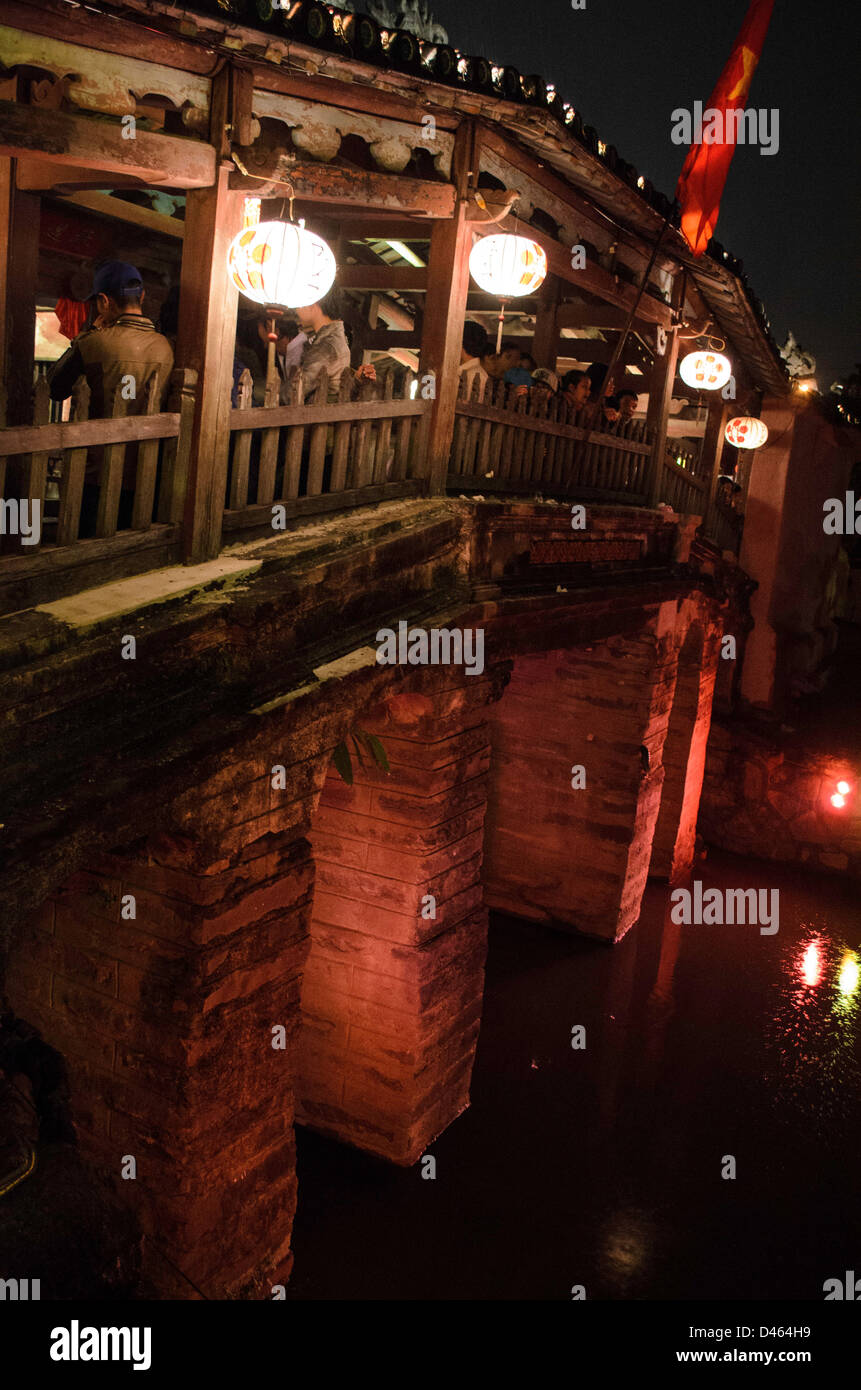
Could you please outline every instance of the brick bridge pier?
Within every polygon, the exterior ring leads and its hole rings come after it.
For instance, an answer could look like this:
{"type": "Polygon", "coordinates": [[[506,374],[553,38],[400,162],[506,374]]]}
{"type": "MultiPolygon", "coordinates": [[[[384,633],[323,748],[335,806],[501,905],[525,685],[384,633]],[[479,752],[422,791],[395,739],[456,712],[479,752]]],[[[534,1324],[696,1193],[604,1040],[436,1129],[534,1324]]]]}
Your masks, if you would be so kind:
{"type": "Polygon", "coordinates": [[[397,1164],[411,1164],[466,1107],[481,1017],[488,907],[614,942],[635,925],[647,875],[675,879],[690,869],[722,632],[745,630],[746,588],[741,574],[691,560],[680,519],[611,506],[590,511],[588,534],[573,538],[564,507],[455,501],[396,503],[308,528],[287,540],[245,546],[186,575],[185,591],[162,596],[133,580],[6,621],[15,698],[3,711],[18,748],[6,778],[6,832],[14,854],[2,884],[10,920],[2,995],[5,1026],[24,1024],[64,1064],[64,1102],[81,1150],[134,1209],[166,1296],[189,1297],[188,1283],[171,1282],[157,1251],[210,1297],[266,1297],[289,1277],[297,1191],[294,1126],[297,1121],[397,1164]],[[376,665],[376,632],[404,618],[414,627],[483,630],[484,667],[376,665]],[[333,749],[357,727],[379,736],[391,770],[365,762],[347,786],[332,766],[333,749]],[[610,559],[618,537],[637,559],[610,559]],[[137,639],[134,660],[121,656],[127,636],[137,639]]]}

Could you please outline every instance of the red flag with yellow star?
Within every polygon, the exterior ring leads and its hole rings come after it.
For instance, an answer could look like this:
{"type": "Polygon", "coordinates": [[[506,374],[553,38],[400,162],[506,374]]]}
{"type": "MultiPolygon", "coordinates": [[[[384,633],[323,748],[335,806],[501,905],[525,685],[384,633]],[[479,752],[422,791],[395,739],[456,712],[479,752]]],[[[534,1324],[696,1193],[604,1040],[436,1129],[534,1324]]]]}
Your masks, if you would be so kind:
{"type": "Polygon", "coordinates": [[[720,202],[735,147],[739,118],[726,119],[727,111],[744,111],[754,71],[760,57],[775,0],[752,0],[734,46],[710,99],[705,116],[709,118],[708,129],[703,124],[702,114],[697,118],[701,129],[696,133],[681,173],[676,191],[682,210],[681,229],[695,256],[702,255],[715,231],[720,202]],[[720,137],[710,142],[708,137],[716,134],[720,137]]]}

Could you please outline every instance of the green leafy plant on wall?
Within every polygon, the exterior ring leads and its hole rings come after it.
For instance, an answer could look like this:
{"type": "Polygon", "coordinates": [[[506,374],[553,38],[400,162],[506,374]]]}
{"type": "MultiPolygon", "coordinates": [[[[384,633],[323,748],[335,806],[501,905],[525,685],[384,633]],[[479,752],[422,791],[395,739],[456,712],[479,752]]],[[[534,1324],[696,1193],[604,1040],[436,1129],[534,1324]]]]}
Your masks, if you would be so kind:
{"type": "Polygon", "coordinates": [[[360,766],[365,767],[365,757],[369,756],[377,766],[381,767],[387,773],[391,772],[384,747],[376,736],[360,729],[355,729],[348,738],[337,745],[333,754],[334,766],[344,782],[348,785],[352,785],[354,780],[352,759],[349,751],[348,742],[353,744],[360,766]]]}

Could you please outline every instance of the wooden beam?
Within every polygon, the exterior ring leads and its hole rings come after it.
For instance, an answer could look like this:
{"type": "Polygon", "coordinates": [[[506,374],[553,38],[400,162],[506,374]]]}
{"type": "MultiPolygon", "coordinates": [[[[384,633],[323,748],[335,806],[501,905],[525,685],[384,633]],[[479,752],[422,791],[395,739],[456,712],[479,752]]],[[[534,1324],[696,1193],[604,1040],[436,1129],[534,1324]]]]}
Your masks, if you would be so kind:
{"type": "MultiPolygon", "coordinates": [[[[378,400],[362,401],[353,401],[315,406],[300,405],[276,406],[268,409],[265,418],[267,428],[333,423],[355,420],[369,420],[396,419],[421,415],[426,412],[427,406],[425,401],[408,399],[382,402],[378,400]]],[[[237,409],[230,410],[229,420],[231,430],[261,428],[261,416],[258,408],[237,409]]]]}
{"type": "MultiPolygon", "coordinates": [[[[104,172],[69,164],[59,164],[37,157],[17,159],[16,186],[23,191],[53,193],[62,196],[105,186],[104,172]]],[[[144,182],[141,178],[113,173],[110,177],[112,187],[140,188],[144,182]]]]}
{"type": "Polygon", "coordinates": [[[458,201],[454,214],[449,220],[436,223],[432,234],[421,355],[421,374],[434,373],[435,394],[428,438],[428,463],[431,493],[443,494],[445,490],[452,439],[469,279],[469,257],[473,242],[472,225],[468,220],[470,184],[478,169],[480,147],[475,122],[465,121],[457,133],[453,158],[453,172],[456,182],[458,201]]]}
{"type": "Polygon", "coordinates": [[[179,430],[180,418],[178,413],[164,412],[156,415],[66,422],[38,426],[28,425],[3,430],[0,434],[0,457],[37,451],[59,451],[71,448],[84,448],[102,445],[109,442],[128,442],[175,437],[179,430]]]}
{"type": "Polygon", "coordinates": [[[510,212],[520,195],[517,189],[492,190],[485,189],[474,191],[469,207],[469,222],[495,224],[510,212]]]}
{"type": "Polygon", "coordinates": [[[389,290],[395,292],[427,292],[428,274],[427,268],[414,268],[410,266],[389,266],[379,263],[375,265],[341,265],[338,272],[337,282],[340,287],[346,289],[380,292],[389,290]]]}
{"type": "Polygon", "coordinates": [[[0,103],[0,155],[21,156],[36,154],[46,156],[52,163],[82,166],[108,174],[117,173],[142,179],[148,184],[182,188],[198,188],[212,185],[215,177],[215,154],[212,147],[200,141],[138,130],[134,139],[123,138],[123,129],[119,123],[4,101],[0,103]]]}
{"type": "Polygon", "coordinates": [[[395,331],[383,328],[366,330],[362,338],[362,348],[366,351],[389,351],[396,349],[416,350],[421,347],[422,334],[421,330],[417,325],[414,329],[406,331],[395,331]]]}
{"type": "Polygon", "coordinates": [[[716,494],[717,480],[721,470],[722,455],[725,442],[724,431],[730,409],[718,393],[716,399],[710,399],[701,455],[701,477],[709,479],[709,505],[713,504],[716,494]]]}
{"type": "MultiPolygon", "coordinates": [[[[651,252],[651,244],[648,238],[632,233],[599,207],[589,202],[584,194],[570,185],[561,177],[501,132],[498,127],[482,126],[483,145],[540,188],[544,189],[556,200],[567,205],[575,219],[588,218],[594,225],[603,226],[612,233],[613,239],[625,245],[643,258],[644,269],[651,252]]],[[[657,264],[659,269],[674,269],[676,264],[668,253],[659,255],[657,264]]]]}
{"type": "Polygon", "coordinates": [[[114,219],[181,240],[185,233],[185,223],[177,218],[105,194],[82,192],[76,192],[64,196],[63,201],[85,208],[102,216],[114,219]]]}
{"type": "MultiPolygon", "coordinates": [[[[410,213],[430,219],[444,219],[453,216],[455,200],[454,187],[450,184],[323,163],[304,162],[288,166],[287,175],[298,199],[306,199],[325,204],[350,204],[367,209],[388,209],[401,214],[410,213]]],[[[238,188],[248,195],[260,187],[260,180],[269,177],[283,177],[283,165],[273,164],[270,171],[254,165],[255,178],[248,179],[237,171],[231,178],[231,188],[238,188]]]]}
{"type": "MultiPolygon", "coordinates": [[[[64,40],[87,48],[140,58],[142,38],[140,19],[106,14],[84,6],[71,7],[64,3],[33,5],[31,0],[3,0],[3,20],[5,24],[30,33],[38,33],[54,39],[64,40]]],[[[168,34],[149,25],[146,30],[146,56],[150,61],[201,75],[207,75],[212,69],[212,51],[193,39],[184,39],[175,34],[168,34]]]]}
{"type": "Polygon", "coordinates": [[[371,216],[363,209],[347,205],[336,210],[329,206],[319,206],[311,202],[296,200],[296,216],[306,215],[310,218],[317,214],[331,219],[340,225],[343,238],[356,240],[393,238],[408,242],[413,241],[429,243],[431,227],[427,219],[406,217],[396,213],[386,214],[383,210],[371,216]]]}
{"type": "MultiPolygon", "coordinates": [[[[649,398],[647,414],[647,428],[652,431],[653,445],[649,471],[648,492],[649,507],[656,507],[660,501],[664,475],[664,460],[670,403],[672,399],[679,349],[679,328],[673,328],[667,335],[667,345],[663,356],[656,356],[652,373],[649,379],[649,398]]],[[[682,278],[678,277],[674,286],[674,304],[679,307],[683,291],[682,278]]]]}
{"type": "MultiPolygon", "coordinates": [[[[627,321],[628,315],[624,309],[606,304],[597,305],[565,303],[560,306],[557,319],[560,328],[573,328],[620,329],[624,327],[627,321]]],[[[650,323],[654,321],[644,317],[643,322],[650,323]]],[[[639,310],[634,323],[640,319],[639,310]]]]}
{"type": "MultiPolygon", "coordinates": [[[[402,95],[382,91],[378,85],[367,83],[366,77],[361,83],[339,81],[328,74],[324,77],[304,76],[271,65],[255,66],[254,85],[258,90],[275,92],[337,107],[415,124],[417,119],[417,99],[414,94],[402,95]]],[[[438,108],[433,111],[438,130],[453,130],[458,127],[459,113],[438,108]]],[[[368,68],[363,65],[363,72],[367,73],[368,68]]]]}
{"type": "Polygon", "coordinates": [[[226,253],[230,242],[241,226],[242,194],[229,188],[230,166],[223,164],[214,187],[194,190],[188,195],[180,288],[179,329],[176,353],[177,366],[198,371],[198,390],[191,441],[189,476],[184,525],[184,554],[189,563],[215,558],[220,549],[228,460],[230,411],[238,293],[227,271],[226,253]]]}
{"type": "MultiPolygon", "coordinates": [[[[492,313],[497,317],[499,310],[499,298],[484,291],[478,290],[471,280],[468,295],[468,305],[472,311],[492,313]]],[[[540,295],[536,294],[519,297],[516,301],[516,310],[513,304],[509,307],[509,311],[534,315],[538,313],[541,303],[540,295]]]]}
{"type": "MultiPolygon", "coordinates": [[[[557,357],[568,358],[589,363],[609,364],[613,351],[614,344],[606,341],[560,337],[556,345],[557,357]]],[[[622,352],[621,361],[623,365],[635,365],[644,370],[651,365],[646,359],[645,353],[641,346],[629,339],[622,352]]]]}
{"type": "MultiPolygon", "coordinates": [[[[576,270],[572,268],[571,249],[530,225],[528,234],[544,248],[548,261],[548,270],[579,289],[595,295],[607,303],[629,311],[636,298],[637,290],[632,286],[625,284],[601,267],[587,262],[586,268],[576,270]]],[[[638,318],[650,323],[657,323],[667,328],[673,324],[671,307],[648,295],[643,296],[638,311],[638,318]]],[[[523,224],[512,217],[502,219],[495,230],[523,235],[523,224]]],[[[475,231],[481,232],[480,226],[472,224],[475,231]]]]}
{"type": "Polygon", "coordinates": [[[532,353],[538,366],[553,368],[558,354],[559,322],[558,318],[561,284],[557,276],[550,274],[545,282],[544,293],[537,312],[533,338],[532,353]]]}

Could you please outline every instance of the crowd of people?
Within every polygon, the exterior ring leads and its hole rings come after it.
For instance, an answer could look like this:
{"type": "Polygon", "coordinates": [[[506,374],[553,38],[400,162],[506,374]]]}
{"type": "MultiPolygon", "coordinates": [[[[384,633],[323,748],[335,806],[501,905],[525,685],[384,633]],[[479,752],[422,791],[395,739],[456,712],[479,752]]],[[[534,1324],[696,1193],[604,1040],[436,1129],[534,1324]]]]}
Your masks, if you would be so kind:
{"type": "MultiPolygon", "coordinates": [[[[136,416],[146,411],[152,382],[155,377],[156,409],[165,409],[175,354],[178,323],[178,287],[170,291],[162,307],[158,328],[144,312],[145,289],[139,269],[125,262],[111,261],[96,270],[85,324],[64,355],[53,364],[47,375],[51,399],[64,402],[83,378],[90,389],[89,418],[110,417],[120,399],[125,415],[136,416]]],[[[351,369],[349,335],[340,313],[337,290],[317,303],[275,320],[275,365],[279,380],[277,405],[290,403],[293,377],[300,369],[303,401],[308,401],[325,382],[327,402],[337,400],[344,372],[351,373],[351,397],[357,395],[363,381],[376,379],[374,366],[367,364],[351,369]]],[[[252,381],[252,405],[263,405],[266,398],[271,320],[262,314],[238,322],[231,393],[232,405],[240,405],[240,384],[247,369],[252,381]]],[[[101,479],[104,450],[95,448],[88,450],[81,506],[79,536],[90,537],[97,533],[102,496],[101,479]]],[[[126,447],[117,520],[118,530],[131,526],[137,456],[134,444],[126,447]]]]}
{"type": "MultiPolygon", "coordinates": [[[[172,290],[163,304],[158,328],[143,310],[145,295],[141,273],[131,264],[112,260],[97,270],[89,300],[89,321],[47,375],[52,399],[64,401],[83,377],[90,388],[90,418],[111,415],[118,393],[125,401],[125,414],[134,415],[146,411],[151,383],[155,376],[157,409],[164,409],[174,360],[178,320],[178,290],[172,290]]],[[[326,401],[337,401],[345,372],[351,376],[350,398],[357,397],[363,382],[377,378],[374,366],[367,364],[352,368],[349,331],[342,317],[337,289],[315,304],[280,315],[273,321],[263,314],[238,320],[231,391],[233,407],[249,402],[242,388],[250,375],[252,405],[292,403],[296,372],[301,372],[302,399],[307,403],[324,383],[326,401]],[[267,387],[270,345],[273,341],[278,397],[267,387]]],[[[549,368],[536,366],[534,358],[512,339],[504,339],[496,350],[480,323],[466,321],[463,332],[460,371],[466,388],[476,374],[494,383],[504,383],[506,404],[527,396],[542,409],[559,398],[578,421],[596,431],[632,419],[637,407],[637,393],[628,389],[615,390],[615,381],[605,384],[606,368],[596,363],[584,371],[570,371],[560,378],[549,368]]],[[[102,450],[89,450],[82,497],[80,536],[95,535],[98,523],[101,489],[102,450]]],[[[118,516],[118,529],[130,526],[135,485],[136,451],[132,445],[126,449],[118,516]]]]}
{"type": "Polygon", "coordinates": [[[484,328],[475,321],[467,321],[464,327],[459,371],[468,394],[477,376],[494,384],[504,382],[506,404],[526,395],[544,411],[551,401],[562,399],[569,412],[576,413],[578,421],[588,423],[595,429],[629,421],[637,411],[638,393],[628,388],[616,389],[612,378],[603,392],[607,369],[597,363],[584,370],[571,370],[560,377],[549,368],[536,366],[535,359],[512,339],[503,339],[498,350],[491,343],[484,328]]]}
{"type": "MultiPolygon", "coordinates": [[[[344,372],[350,373],[352,380],[351,395],[355,395],[363,380],[376,380],[375,368],[369,363],[352,370],[350,332],[342,318],[339,292],[334,290],[316,304],[277,316],[274,323],[275,345],[275,365],[279,380],[278,404],[288,404],[291,400],[291,383],[296,373],[301,371],[303,400],[308,401],[325,379],[327,386],[327,400],[337,400],[344,372]]],[[[243,374],[248,371],[252,382],[252,405],[263,405],[266,393],[270,320],[262,314],[255,317],[239,319],[234,360],[232,401],[235,406],[239,405],[243,374]]]]}

